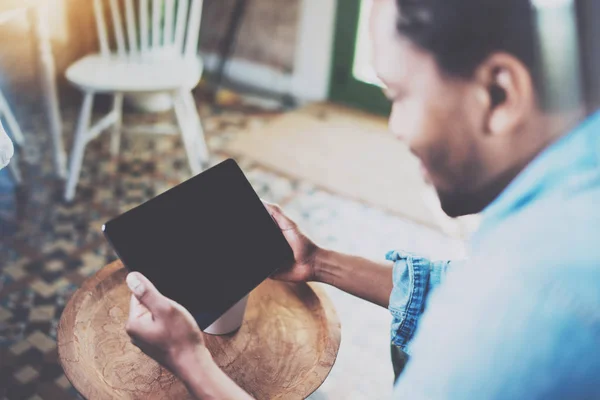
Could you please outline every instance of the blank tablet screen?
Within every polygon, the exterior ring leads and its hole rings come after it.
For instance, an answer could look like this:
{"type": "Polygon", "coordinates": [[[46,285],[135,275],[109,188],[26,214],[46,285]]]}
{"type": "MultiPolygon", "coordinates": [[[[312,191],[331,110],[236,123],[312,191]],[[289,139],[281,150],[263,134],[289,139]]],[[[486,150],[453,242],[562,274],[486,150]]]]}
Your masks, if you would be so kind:
{"type": "Polygon", "coordinates": [[[163,294],[186,307],[196,318],[201,329],[205,329],[228,309],[278,269],[290,266],[293,261],[293,253],[286,240],[235,161],[227,160],[147,202],[108,222],[103,228],[105,235],[126,267],[132,271],[138,271],[148,277],[163,294]]]}

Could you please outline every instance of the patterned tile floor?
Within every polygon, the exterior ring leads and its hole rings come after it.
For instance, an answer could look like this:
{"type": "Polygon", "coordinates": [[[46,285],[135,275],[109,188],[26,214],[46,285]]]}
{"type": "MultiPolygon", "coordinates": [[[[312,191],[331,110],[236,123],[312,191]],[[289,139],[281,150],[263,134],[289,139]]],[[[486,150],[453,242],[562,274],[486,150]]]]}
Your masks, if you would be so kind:
{"type": "MultiPolygon", "coordinates": [[[[67,300],[83,281],[116,257],[101,236],[100,227],[105,221],[189,178],[184,149],[178,136],[125,134],[120,157],[112,160],[108,153],[109,135],[102,136],[88,146],[76,200],[70,205],[61,200],[63,185],[53,177],[49,147],[42,116],[33,115],[26,130],[28,146],[20,153],[26,186],[15,189],[6,170],[0,171],[0,399],[68,399],[79,397],[65,377],[57,361],[56,326],[67,300]]],[[[382,258],[388,249],[400,248],[440,258],[460,256],[463,250],[461,243],[429,229],[319,189],[305,182],[280,175],[244,158],[238,160],[258,193],[267,200],[279,203],[315,241],[323,246],[373,258],[382,258]]],[[[327,380],[310,399],[384,399],[390,396],[393,380],[389,355],[389,315],[385,310],[328,287],[342,323],[342,343],[336,364],[327,380]]],[[[211,165],[228,158],[223,149],[225,143],[250,125],[261,126],[277,115],[250,107],[234,107],[217,114],[205,107],[201,110],[211,152],[211,165]]],[[[64,113],[67,141],[73,129],[77,110],[67,109],[64,113]]],[[[128,115],[126,123],[148,122],[148,116],[128,115]]],[[[171,117],[167,114],[151,120],[160,123],[171,117]]]]}

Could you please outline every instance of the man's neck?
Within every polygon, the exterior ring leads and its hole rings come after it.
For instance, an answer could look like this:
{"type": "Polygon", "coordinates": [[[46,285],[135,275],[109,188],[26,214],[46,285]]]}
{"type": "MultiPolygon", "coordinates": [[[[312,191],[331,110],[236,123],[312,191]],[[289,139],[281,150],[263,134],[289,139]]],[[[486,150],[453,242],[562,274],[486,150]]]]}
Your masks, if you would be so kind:
{"type": "Polygon", "coordinates": [[[491,180],[489,184],[481,188],[478,194],[473,197],[473,205],[480,212],[495,200],[526,167],[546,149],[581,123],[585,116],[583,110],[577,110],[559,113],[547,114],[541,116],[536,124],[528,128],[530,135],[522,135],[522,144],[514,146],[516,153],[517,149],[521,150],[519,154],[514,154],[510,166],[505,168],[497,173],[495,179],[491,180]]]}
{"type": "Polygon", "coordinates": [[[586,110],[583,107],[558,113],[546,114],[543,118],[543,124],[550,140],[544,147],[545,148],[560,138],[573,130],[573,129],[584,121],[586,117],[586,110]]]}

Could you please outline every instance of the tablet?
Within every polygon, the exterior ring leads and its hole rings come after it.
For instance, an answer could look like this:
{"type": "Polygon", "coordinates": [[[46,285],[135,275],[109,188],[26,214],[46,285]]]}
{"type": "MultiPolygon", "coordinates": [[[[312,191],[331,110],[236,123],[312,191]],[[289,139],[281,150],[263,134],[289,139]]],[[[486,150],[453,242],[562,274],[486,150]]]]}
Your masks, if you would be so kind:
{"type": "Polygon", "coordinates": [[[235,161],[229,159],[106,223],[103,227],[103,233],[127,269],[141,272],[156,286],[161,293],[186,307],[196,319],[200,328],[204,330],[230,308],[278,269],[291,266],[294,259],[292,249],[235,161]]]}

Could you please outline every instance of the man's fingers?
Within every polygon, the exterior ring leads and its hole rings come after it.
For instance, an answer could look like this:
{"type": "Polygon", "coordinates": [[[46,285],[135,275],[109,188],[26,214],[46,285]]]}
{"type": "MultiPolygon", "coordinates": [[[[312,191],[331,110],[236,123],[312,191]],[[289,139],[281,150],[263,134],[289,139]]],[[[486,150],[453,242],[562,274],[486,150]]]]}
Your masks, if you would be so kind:
{"type": "Polygon", "coordinates": [[[139,313],[141,304],[137,299],[134,294],[131,294],[130,299],[130,304],[129,315],[132,316],[137,316],[139,313]]]}
{"type": "Polygon", "coordinates": [[[286,230],[293,229],[297,226],[293,221],[286,216],[278,205],[273,204],[266,201],[262,200],[263,203],[269,213],[273,218],[281,230],[286,230]]]}
{"type": "Polygon", "coordinates": [[[133,318],[138,318],[145,314],[151,312],[143,305],[142,305],[134,294],[132,294],[130,300],[130,309],[129,313],[130,319],[133,318]]]}
{"type": "Polygon", "coordinates": [[[158,315],[163,313],[170,308],[170,301],[161,294],[149,280],[141,274],[137,272],[132,272],[127,277],[126,281],[128,286],[141,305],[145,307],[154,315],[158,315]]]}
{"type": "Polygon", "coordinates": [[[261,199],[261,200],[263,204],[267,210],[271,215],[275,214],[279,214],[281,212],[280,207],[274,204],[261,199]]]}
{"type": "Polygon", "coordinates": [[[130,305],[129,316],[125,327],[128,334],[133,337],[135,335],[143,328],[143,326],[153,319],[151,312],[143,305],[139,301],[133,293],[130,297],[130,305]]]}

